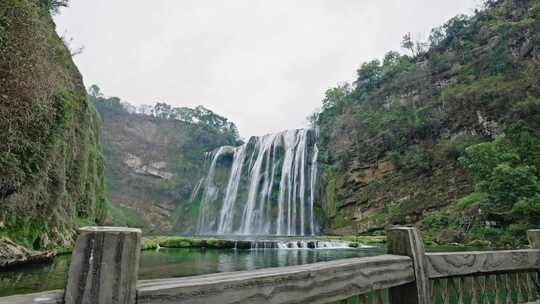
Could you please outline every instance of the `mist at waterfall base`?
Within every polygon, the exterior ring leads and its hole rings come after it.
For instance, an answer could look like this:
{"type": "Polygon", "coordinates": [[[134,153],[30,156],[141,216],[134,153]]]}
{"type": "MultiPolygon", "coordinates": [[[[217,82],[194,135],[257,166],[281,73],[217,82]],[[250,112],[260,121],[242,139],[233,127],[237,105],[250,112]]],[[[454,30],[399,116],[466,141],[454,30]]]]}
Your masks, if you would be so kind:
{"type": "Polygon", "coordinates": [[[260,137],[252,137],[244,144],[238,147],[221,147],[207,155],[207,174],[199,180],[190,197],[190,204],[199,206],[198,219],[195,233],[201,235],[272,236],[307,236],[319,234],[319,215],[322,206],[319,182],[317,132],[313,129],[298,129],[285,131],[260,137]]]}

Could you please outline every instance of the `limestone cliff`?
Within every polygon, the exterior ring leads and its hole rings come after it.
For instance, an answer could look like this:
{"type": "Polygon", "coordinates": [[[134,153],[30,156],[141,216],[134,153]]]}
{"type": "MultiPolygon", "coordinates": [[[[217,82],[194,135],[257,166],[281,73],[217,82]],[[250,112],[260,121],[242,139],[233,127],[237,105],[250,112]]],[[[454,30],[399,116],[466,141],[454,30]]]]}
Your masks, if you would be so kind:
{"type": "MultiPolygon", "coordinates": [[[[503,130],[518,120],[524,121],[540,136],[540,3],[532,0],[521,1],[501,0],[486,2],[484,9],[478,11],[472,16],[456,16],[443,26],[433,30],[428,43],[411,47],[413,55],[401,55],[395,52],[387,53],[382,61],[376,60],[364,64],[358,71],[358,78],[354,84],[341,86],[328,91],[318,121],[321,132],[321,159],[326,191],[326,213],[330,223],[327,228],[328,233],[354,233],[381,230],[387,225],[419,223],[425,217],[443,210],[450,204],[473,191],[474,181],[458,161],[467,147],[482,142],[488,142],[503,135],[503,130]]],[[[447,241],[460,241],[462,237],[447,236],[447,241]]],[[[464,231],[470,228],[468,223],[460,223],[464,231]]]]}
{"type": "Polygon", "coordinates": [[[134,106],[121,102],[116,97],[108,98],[97,96],[91,96],[100,114],[102,121],[102,140],[105,158],[105,171],[108,188],[108,196],[111,203],[110,215],[106,223],[142,227],[147,233],[172,232],[175,223],[179,217],[186,218],[189,223],[189,216],[185,214],[191,192],[205,172],[203,167],[205,154],[223,145],[235,145],[239,142],[236,127],[226,119],[203,107],[194,109],[184,108],[173,108],[161,102],[152,107],[142,107],[140,111],[134,110],[134,106]]]}
{"type": "Polygon", "coordinates": [[[74,240],[74,229],[81,224],[100,223],[106,215],[103,171],[103,160],[99,143],[99,119],[92,103],[88,102],[81,75],[72,60],[70,52],[56,32],[51,14],[62,1],[5,0],[0,3],[0,236],[6,236],[28,248],[39,250],[49,250],[71,245],[74,240]]]}

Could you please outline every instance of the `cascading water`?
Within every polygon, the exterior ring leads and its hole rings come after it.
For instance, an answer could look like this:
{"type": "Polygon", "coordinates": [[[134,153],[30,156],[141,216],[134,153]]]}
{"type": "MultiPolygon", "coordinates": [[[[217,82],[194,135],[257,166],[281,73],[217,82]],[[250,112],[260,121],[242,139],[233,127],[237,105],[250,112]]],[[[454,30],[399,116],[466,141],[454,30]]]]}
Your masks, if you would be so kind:
{"type": "MultiPolygon", "coordinates": [[[[205,186],[203,196],[199,213],[198,225],[199,233],[206,233],[210,232],[206,226],[209,221],[209,210],[213,202],[217,199],[219,190],[214,183],[214,177],[217,161],[225,149],[225,147],[220,147],[213,155],[211,163],[207,177],[205,179],[205,186]]],[[[190,196],[196,197],[197,193],[195,193],[190,196]]],[[[198,191],[198,187],[196,187],[195,191],[198,191]]]]}
{"type": "MultiPolygon", "coordinates": [[[[202,234],[282,235],[315,235],[318,230],[315,209],[319,204],[317,157],[318,153],[316,132],[312,128],[286,131],[261,137],[253,137],[243,145],[233,149],[232,163],[223,165],[228,167],[228,181],[220,188],[214,180],[217,162],[231,162],[223,146],[213,154],[206,178],[202,185],[204,192],[200,200],[198,232],[202,234]]],[[[192,197],[198,197],[196,192],[192,197]]]]}
{"type": "Polygon", "coordinates": [[[227,234],[232,233],[233,212],[237,195],[240,180],[242,172],[243,162],[245,155],[246,146],[243,145],[235,149],[233,163],[229,180],[227,186],[226,193],[225,197],[223,201],[223,206],[220,213],[220,217],[219,224],[217,232],[219,234],[227,234]]]}
{"type": "MultiPolygon", "coordinates": [[[[315,144],[314,147],[314,151],[313,156],[311,162],[310,185],[310,227],[314,227],[314,213],[315,193],[315,189],[317,181],[318,174],[318,170],[317,161],[319,152],[317,144],[315,144]]],[[[314,232],[312,228],[311,233],[311,235],[314,235],[314,232]]]]}

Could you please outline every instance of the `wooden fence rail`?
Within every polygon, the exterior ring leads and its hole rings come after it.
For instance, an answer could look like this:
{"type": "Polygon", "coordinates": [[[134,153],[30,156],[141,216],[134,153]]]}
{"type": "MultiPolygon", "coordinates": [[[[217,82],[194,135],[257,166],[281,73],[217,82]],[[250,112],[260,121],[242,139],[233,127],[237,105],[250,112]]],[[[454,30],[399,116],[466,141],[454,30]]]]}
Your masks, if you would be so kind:
{"type": "Polygon", "coordinates": [[[445,253],[426,253],[418,229],[411,227],[398,227],[387,230],[388,254],[373,257],[355,258],[304,265],[205,275],[192,277],[137,281],[141,233],[138,229],[104,227],[88,227],[82,229],[72,257],[66,290],[61,290],[0,298],[0,304],[25,304],[29,303],[60,304],[155,304],[192,303],[196,304],[261,303],[290,304],[295,303],[349,303],[351,297],[356,304],[382,304],[386,302],[394,304],[503,304],[532,302],[540,300],[540,230],[530,230],[528,234],[531,249],[519,250],[459,252],[445,253]]]}

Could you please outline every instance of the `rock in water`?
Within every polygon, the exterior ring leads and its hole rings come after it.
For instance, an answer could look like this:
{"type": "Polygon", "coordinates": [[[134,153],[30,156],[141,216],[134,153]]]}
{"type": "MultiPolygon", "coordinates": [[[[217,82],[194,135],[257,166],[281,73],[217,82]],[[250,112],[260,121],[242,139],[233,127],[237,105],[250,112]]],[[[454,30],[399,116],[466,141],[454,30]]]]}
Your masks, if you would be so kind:
{"type": "Polygon", "coordinates": [[[47,251],[47,252],[36,251],[28,249],[14,242],[10,239],[6,237],[0,237],[0,267],[10,266],[30,262],[44,261],[50,259],[54,256],[54,252],[47,251]]]}

